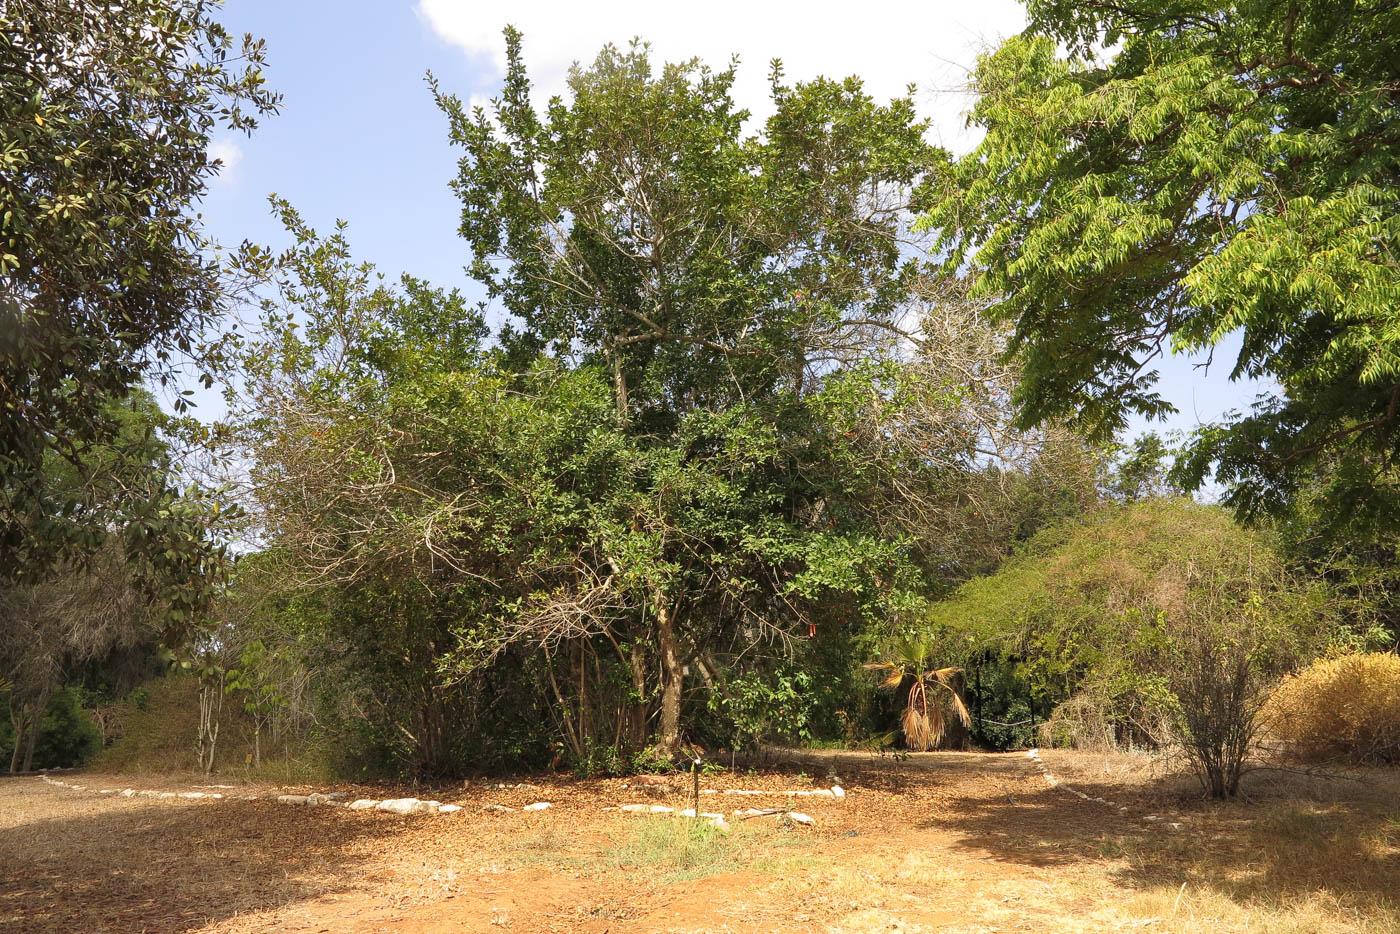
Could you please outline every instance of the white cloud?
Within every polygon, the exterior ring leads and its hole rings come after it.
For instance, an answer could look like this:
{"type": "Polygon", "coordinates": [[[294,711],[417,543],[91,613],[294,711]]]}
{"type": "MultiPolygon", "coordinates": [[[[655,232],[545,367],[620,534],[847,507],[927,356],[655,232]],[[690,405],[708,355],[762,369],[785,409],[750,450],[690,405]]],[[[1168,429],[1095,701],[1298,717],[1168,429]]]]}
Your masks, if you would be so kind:
{"type": "Polygon", "coordinates": [[[243,158],[243,151],[236,141],[230,138],[226,138],[212,142],[207,149],[209,160],[218,160],[223,164],[214,179],[214,184],[232,184],[236,178],[235,170],[243,158]]]}
{"type": "MultiPolygon", "coordinates": [[[[482,0],[419,0],[417,12],[441,38],[461,48],[479,67],[497,79],[505,73],[505,50],[501,30],[509,23],[523,32],[526,67],[542,99],[564,91],[567,71],[573,61],[589,62],[606,42],[623,47],[636,35],[652,43],[654,62],[699,58],[716,68],[725,65],[732,53],[741,58],[734,94],[739,103],[761,117],[772,111],[768,103],[769,61],[781,57],[789,83],[822,75],[837,78],[859,75],[877,100],[903,95],[909,83],[918,85],[915,100],[921,114],[933,120],[933,139],[960,151],[973,144],[962,115],[971,101],[961,89],[979,53],[1025,27],[1024,12],[1018,0],[935,0],[867,8],[833,3],[784,4],[752,0],[716,0],[696,6],[638,0],[592,3],[526,0],[489,9],[482,0]]],[[[495,96],[494,88],[458,89],[468,94],[495,96]]]]}

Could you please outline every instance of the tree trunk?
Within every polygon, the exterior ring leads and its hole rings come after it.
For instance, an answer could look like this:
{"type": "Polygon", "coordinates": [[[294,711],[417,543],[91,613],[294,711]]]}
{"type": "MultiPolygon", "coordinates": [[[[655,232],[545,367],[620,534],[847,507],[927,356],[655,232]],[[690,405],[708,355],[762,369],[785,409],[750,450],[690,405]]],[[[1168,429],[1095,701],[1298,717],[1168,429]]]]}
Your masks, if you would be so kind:
{"type": "Polygon", "coordinates": [[[630,750],[635,752],[644,748],[647,741],[647,695],[646,682],[647,664],[646,649],[642,640],[638,638],[631,643],[629,663],[631,678],[631,706],[628,712],[628,733],[630,750]]]}
{"type": "Polygon", "coordinates": [[[661,705],[657,747],[665,756],[674,757],[679,754],[680,740],[680,706],[683,682],[682,669],[671,609],[662,600],[658,600],[655,608],[657,624],[658,648],[661,664],[661,705]]]}
{"type": "Polygon", "coordinates": [[[22,771],[27,772],[32,771],[35,749],[40,730],[40,724],[42,719],[43,707],[38,707],[32,719],[26,740],[25,754],[22,771]]]}
{"type": "Polygon", "coordinates": [[[18,772],[21,761],[24,742],[27,738],[28,721],[25,709],[22,704],[17,715],[12,709],[11,720],[14,731],[14,744],[9,769],[12,774],[18,772]]]}
{"type": "Polygon", "coordinates": [[[224,693],[225,673],[219,672],[217,682],[207,677],[201,678],[199,697],[200,713],[198,744],[199,767],[206,774],[211,774],[214,766],[217,740],[220,728],[220,718],[224,693]]]}
{"type": "MultiPolygon", "coordinates": [[[[52,696],[52,688],[45,688],[34,702],[21,706],[21,716],[25,719],[24,734],[24,755],[19,771],[27,772],[32,771],[35,750],[46,708],[52,696]]],[[[18,752],[20,745],[19,731],[17,729],[14,749],[18,752]]],[[[14,771],[12,757],[12,771],[14,771]]]]}

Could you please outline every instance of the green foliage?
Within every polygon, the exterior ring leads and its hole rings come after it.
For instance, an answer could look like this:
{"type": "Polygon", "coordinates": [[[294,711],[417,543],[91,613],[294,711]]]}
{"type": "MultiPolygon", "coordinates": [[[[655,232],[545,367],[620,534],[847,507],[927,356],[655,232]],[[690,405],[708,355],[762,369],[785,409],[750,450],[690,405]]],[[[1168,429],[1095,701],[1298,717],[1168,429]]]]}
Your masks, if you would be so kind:
{"type": "Polygon", "coordinates": [[[713,718],[705,727],[722,735],[732,749],[756,747],[759,741],[777,739],[801,743],[811,738],[810,723],[814,701],[812,696],[813,680],[809,673],[781,663],[774,671],[745,671],[730,676],[707,696],[709,712],[713,718]]]}
{"type": "Polygon", "coordinates": [[[1194,487],[1211,474],[1228,488],[1227,503],[1246,517],[1281,511],[1326,464],[1327,521],[1344,523],[1378,499],[1394,502],[1395,417],[1400,408],[1400,334],[1393,311],[1400,296],[1400,147],[1400,108],[1393,90],[1400,75],[1400,10],[1380,0],[1253,0],[1243,4],[1031,0],[1029,29],[980,61],[973,84],[980,95],[971,119],[987,133],[977,149],[948,167],[944,197],[926,217],[954,265],[973,264],[979,294],[995,298],[995,314],[1016,328],[1012,347],[1026,363],[1017,397],[1025,425],[1062,417],[1103,439],[1123,428],[1130,413],[1158,416],[1170,409],[1154,388],[1153,359],[1165,350],[1210,351],[1233,334],[1242,342],[1229,374],[1275,381],[1280,388],[1249,412],[1197,430],[1175,470],[1179,482],[1194,487]]]}
{"type": "MultiPolygon", "coordinates": [[[[495,347],[485,344],[481,310],[408,277],[393,285],[352,257],[342,226],[321,237],[285,202],[273,204],[294,240],[263,310],[263,333],[244,345],[244,377],[223,436],[253,465],[249,522],[269,545],[257,559],[268,610],[239,624],[270,647],[285,646],[332,684],[320,722],[356,728],[357,746],[424,773],[517,760],[612,772],[656,739],[662,759],[675,756],[683,730],[735,740],[810,733],[811,676],[799,667],[802,640],[827,640],[922,607],[927,581],[974,549],[929,533],[930,515],[949,526],[986,461],[977,434],[1004,424],[999,370],[975,387],[923,382],[903,367],[907,322],[940,302],[922,293],[921,265],[897,247],[902,221],[934,156],[907,100],[877,106],[854,80],[787,86],[774,74],[775,114],[762,137],[746,137],[728,92],[733,75],[689,63],[653,70],[644,48],[609,50],[570,77],[571,99],[534,112],[515,34],[509,33],[510,70],[492,119],[437,90],[464,156],[457,184],[475,274],[516,318],[495,347]]],[[[989,337],[952,287],[939,340],[926,343],[928,373],[989,337]]],[[[986,488],[1011,488],[1019,479],[985,471],[986,488]]]]}
{"type": "MultiPolygon", "coordinates": [[[[101,747],[100,729],[83,705],[83,691],[66,688],[55,692],[43,714],[31,765],[33,769],[82,767],[101,747]]],[[[6,719],[0,719],[0,756],[8,760],[13,752],[15,734],[12,724],[6,719]]]]}
{"type": "Polygon", "coordinates": [[[1243,758],[1252,747],[1255,715],[1270,681],[1319,650],[1334,633],[1338,622],[1333,594],[1323,583],[1298,580],[1288,573],[1267,540],[1236,527],[1223,511],[1182,500],[1149,500],[1131,506],[1106,508],[1080,522],[1045,532],[997,574],[965,584],[953,598],[933,607],[932,624],[952,644],[966,644],[967,651],[1014,659],[1033,696],[1052,703],[1082,692],[1092,695],[1120,732],[1142,731],[1147,717],[1166,717],[1212,794],[1234,794],[1243,758]]]}
{"type": "Polygon", "coordinates": [[[127,4],[22,2],[0,11],[0,339],[0,384],[5,412],[0,434],[0,580],[38,580],[63,560],[91,555],[119,527],[133,565],[144,567],[160,597],[178,616],[199,609],[210,593],[199,585],[207,559],[201,517],[142,446],[118,442],[126,432],[121,410],[142,405],[132,389],[148,378],[165,384],[183,362],[209,357],[200,342],[228,299],[218,268],[203,252],[208,244],[193,208],[220,167],[206,154],[216,125],[249,132],[257,115],[276,111],[278,99],[262,87],[263,44],[248,36],[238,54],[229,35],[210,18],[211,0],[138,0],[127,4]],[[70,483],[52,467],[65,460],[84,482],[70,483]],[[96,477],[90,448],[105,446],[96,477]]]}

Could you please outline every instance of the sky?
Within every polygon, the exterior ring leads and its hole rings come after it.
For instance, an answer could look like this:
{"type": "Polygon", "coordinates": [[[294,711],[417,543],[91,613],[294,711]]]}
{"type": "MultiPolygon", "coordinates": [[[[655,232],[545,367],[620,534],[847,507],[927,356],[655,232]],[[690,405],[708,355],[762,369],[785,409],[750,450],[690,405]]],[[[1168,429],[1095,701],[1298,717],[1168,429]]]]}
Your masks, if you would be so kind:
{"type": "MultiPolygon", "coordinates": [[[[503,27],[514,24],[523,34],[523,55],[541,102],[562,90],[572,62],[590,62],[605,42],[622,46],[638,36],[652,43],[654,60],[700,59],[717,68],[740,56],[735,98],[759,118],[766,116],[769,61],[781,57],[788,80],[859,75],[876,98],[902,96],[913,82],[917,109],[932,122],[931,140],[963,152],[978,140],[963,116],[971,101],[962,89],[978,55],[1024,27],[1024,11],[1015,0],[928,0],[883,4],[868,11],[859,5],[716,0],[700,5],[626,1],[604,3],[459,0],[228,0],[220,18],[232,33],[250,32],[268,41],[267,83],[284,95],[282,114],[265,120],[253,136],[217,134],[210,149],[226,163],[200,209],[213,237],[229,246],[248,239],[280,250],[288,241],[267,208],[270,193],[287,198],[313,227],[325,231],[344,218],[355,253],[394,278],[403,271],[480,297],[481,291],[464,273],[469,251],[456,232],[459,206],[448,187],[459,152],[448,144],[446,120],[436,108],[424,80],[430,69],[445,89],[468,101],[486,102],[497,94],[504,74],[503,27]]],[[[1162,393],[1181,411],[1155,430],[1183,430],[1250,403],[1259,387],[1226,381],[1230,354],[1218,352],[1208,377],[1182,356],[1162,362],[1162,393]]],[[[1138,420],[1130,435],[1147,427],[1138,420]]]]}

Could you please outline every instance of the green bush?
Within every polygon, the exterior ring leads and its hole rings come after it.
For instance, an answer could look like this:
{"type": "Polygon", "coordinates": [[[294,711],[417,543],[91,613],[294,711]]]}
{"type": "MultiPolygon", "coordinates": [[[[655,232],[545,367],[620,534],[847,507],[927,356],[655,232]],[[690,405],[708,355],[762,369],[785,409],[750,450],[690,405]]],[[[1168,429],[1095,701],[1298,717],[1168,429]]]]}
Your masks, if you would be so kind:
{"type": "MultiPolygon", "coordinates": [[[[76,767],[84,764],[101,747],[101,731],[88,711],[83,708],[81,690],[65,688],[55,694],[47,707],[42,721],[32,764],[34,769],[76,767]]],[[[14,732],[9,719],[0,720],[0,756],[8,763],[13,750],[14,732]]]]}

